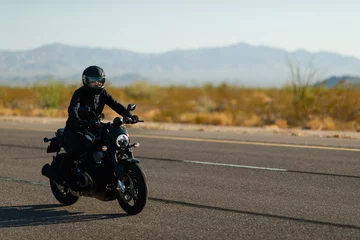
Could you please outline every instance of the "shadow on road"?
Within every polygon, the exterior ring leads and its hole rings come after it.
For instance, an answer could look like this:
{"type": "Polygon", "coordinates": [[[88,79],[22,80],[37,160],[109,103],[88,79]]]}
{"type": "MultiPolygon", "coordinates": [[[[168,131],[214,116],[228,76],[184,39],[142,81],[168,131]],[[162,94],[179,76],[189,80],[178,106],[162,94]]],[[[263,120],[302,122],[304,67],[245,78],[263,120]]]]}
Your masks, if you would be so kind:
{"type": "Polygon", "coordinates": [[[32,205],[14,206],[10,206],[0,207],[0,229],[3,228],[24,227],[29,226],[37,226],[58,224],[93,221],[111,219],[129,216],[126,214],[84,214],[81,212],[70,212],[61,208],[63,206],[59,204],[49,204],[47,205],[32,205]]]}
{"type": "Polygon", "coordinates": [[[352,229],[356,230],[360,230],[360,227],[355,225],[341,224],[321,221],[315,220],[304,219],[300,218],[284,216],[272,214],[253,212],[242,210],[231,209],[220,207],[204,205],[192,203],[184,202],[180,201],[155,198],[150,197],[149,200],[150,200],[167,204],[173,204],[180,205],[188,207],[192,207],[196,208],[214,210],[219,211],[228,212],[258,216],[276,219],[293,221],[314,224],[323,225],[335,227],[352,229]]]}

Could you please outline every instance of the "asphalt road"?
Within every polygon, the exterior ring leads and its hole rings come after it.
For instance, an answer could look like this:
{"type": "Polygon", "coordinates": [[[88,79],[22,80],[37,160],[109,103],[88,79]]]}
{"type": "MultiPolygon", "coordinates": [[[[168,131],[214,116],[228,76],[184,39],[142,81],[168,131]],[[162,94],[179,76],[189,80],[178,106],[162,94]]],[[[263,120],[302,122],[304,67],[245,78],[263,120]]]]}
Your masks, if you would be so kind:
{"type": "Polygon", "coordinates": [[[134,152],[138,158],[142,160],[141,165],[147,175],[149,187],[149,201],[143,212],[135,216],[127,216],[115,201],[105,203],[95,199],[83,197],[74,205],[67,207],[60,206],[52,195],[47,179],[40,174],[41,166],[51,161],[51,154],[45,154],[46,145],[42,141],[43,136],[51,136],[55,126],[38,124],[23,126],[0,123],[0,240],[13,239],[360,239],[360,158],[360,140],[284,136],[265,133],[247,134],[151,130],[141,129],[129,129],[133,141],[141,142],[141,147],[134,152]],[[10,129],[14,127],[23,129],[10,129]]]}

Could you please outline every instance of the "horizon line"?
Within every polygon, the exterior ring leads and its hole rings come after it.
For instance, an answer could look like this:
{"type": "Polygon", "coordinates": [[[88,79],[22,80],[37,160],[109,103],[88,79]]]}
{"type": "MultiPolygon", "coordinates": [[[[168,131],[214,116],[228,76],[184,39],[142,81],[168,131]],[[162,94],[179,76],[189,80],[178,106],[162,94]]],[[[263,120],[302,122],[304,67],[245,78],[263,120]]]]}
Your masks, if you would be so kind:
{"type": "Polygon", "coordinates": [[[58,42],[46,43],[36,47],[24,49],[12,49],[8,50],[0,49],[0,54],[5,52],[10,53],[18,53],[32,51],[43,48],[49,46],[62,46],[78,48],[96,49],[125,51],[137,54],[158,55],[165,54],[173,52],[186,51],[195,51],[209,49],[215,49],[233,47],[240,45],[246,45],[251,47],[260,48],[265,48],[283,51],[289,53],[305,52],[307,53],[314,54],[327,53],[336,54],[345,57],[350,57],[360,59],[360,58],[353,55],[341,53],[334,51],[329,50],[311,51],[304,48],[298,48],[292,51],[290,51],[280,47],[271,46],[263,44],[253,44],[241,41],[234,43],[214,46],[187,48],[176,48],[159,52],[148,52],[136,51],[123,48],[113,47],[90,46],[84,45],[78,45],[58,42]]]}

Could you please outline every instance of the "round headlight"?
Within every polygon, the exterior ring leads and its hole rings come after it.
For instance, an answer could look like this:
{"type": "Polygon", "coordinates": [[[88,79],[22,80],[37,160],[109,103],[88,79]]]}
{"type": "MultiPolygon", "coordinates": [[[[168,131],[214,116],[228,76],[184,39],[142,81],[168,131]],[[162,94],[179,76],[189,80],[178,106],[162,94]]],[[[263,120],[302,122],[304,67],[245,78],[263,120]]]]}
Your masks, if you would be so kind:
{"type": "Polygon", "coordinates": [[[124,134],[122,134],[118,136],[116,140],[116,145],[121,148],[126,147],[128,146],[130,141],[128,136],[124,134]]]}

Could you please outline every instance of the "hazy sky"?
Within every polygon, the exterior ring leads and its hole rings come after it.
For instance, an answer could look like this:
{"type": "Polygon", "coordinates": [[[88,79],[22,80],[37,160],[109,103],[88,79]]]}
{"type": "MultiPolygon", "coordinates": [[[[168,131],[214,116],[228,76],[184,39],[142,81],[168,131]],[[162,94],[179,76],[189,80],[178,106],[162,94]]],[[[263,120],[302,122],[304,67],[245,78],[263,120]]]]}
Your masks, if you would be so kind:
{"type": "Polygon", "coordinates": [[[312,51],[325,50],[360,57],[360,0],[354,0],[223,0],[179,0],[175,1],[167,0],[147,0],[141,1],[133,0],[129,1],[121,0],[116,1],[66,0],[59,1],[45,0],[0,0],[0,50],[14,50],[34,48],[46,44],[57,42],[71,45],[110,48],[118,48],[141,52],[162,52],[174,49],[183,49],[229,45],[240,42],[244,42],[255,45],[264,45],[292,50],[301,48],[312,51]]]}

